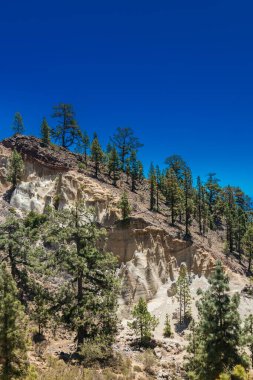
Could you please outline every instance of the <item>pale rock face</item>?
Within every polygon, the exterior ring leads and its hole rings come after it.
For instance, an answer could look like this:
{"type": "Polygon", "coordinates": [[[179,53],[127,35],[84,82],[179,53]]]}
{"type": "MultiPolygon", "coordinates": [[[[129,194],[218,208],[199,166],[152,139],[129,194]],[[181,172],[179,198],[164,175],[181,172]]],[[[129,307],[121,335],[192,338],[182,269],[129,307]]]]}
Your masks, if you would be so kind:
{"type": "Polygon", "coordinates": [[[183,262],[187,267],[188,271],[198,276],[205,275],[209,275],[214,265],[214,261],[207,253],[200,250],[188,242],[173,238],[165,233],[165,231],[156,227],[148,225],[143,219],[130,220],[129,224],[118,224],[110,230],[106,248],[114,253],[118,258],[121,266],[120,271],[120,276],[122,280],[121,306],[126,306],[136,302],[141,297],[150,300],[154,297],[158,290],[162,285],[167,284],[168,288],[168,297],[170,294],[169,290],[175,279],[177,270],[183,262]]]}
{"type": "Polygon", "coordinates": [[[58,209],[69,208],[79,201],[84,201],[89,206],[94,207],[96,212],[98,221],[104,224],[112,223],[118,219],[119,211],[116,206],[119,197],[114,196],[108,191],[100,186],[99,182],[95,181],[88,177],[75,171],[60,172],[45,168],[35,162],[25,161],[25,172],[22,181],[17,187],[13,193],[10,202],[12,206],[27,212],[31,211],[42,212],[47,205],[52,206],[56,204],[58,209]]]}
{"type": "MultiPolygon", "coordinates": [[[[129,310],[129,305],[136,302],[141,296],[151,301],[161,286],[168,285],[168,290],[175,279],[177,268],[184,262],[189,270],[198,275],[208,275],[212,269],[214,264],[210,254],[186,241],[181,240],[169,235],[165,230],[150,224],[143,219],[130,219],[129,223],[119,222],[120,212],[117,206],[119,196],[115,194],[112,188],[103,186],[97,181],[75,170],[63,171],[48,168],[40,163],[27,158],[25,162],[25,171],[21,182],[12,194],[10,202],[11,206],[25,212],[34,211],[42,213],[47,205],[55,206],[59,209],[73,206],[77,202],[84,201],[86,205],[94,207],[98,221],[108,229],[108,236],[106,241],[105,248],[113,253],[118,257],[120,266],[119,273],[122,283],[122,287],[120,305],[129,310]]],[[[1,147],[0,156],[0,177],[2,189],[7,186],[6,177],[6,169],[10,153],[8,149],[1,147]]]]}

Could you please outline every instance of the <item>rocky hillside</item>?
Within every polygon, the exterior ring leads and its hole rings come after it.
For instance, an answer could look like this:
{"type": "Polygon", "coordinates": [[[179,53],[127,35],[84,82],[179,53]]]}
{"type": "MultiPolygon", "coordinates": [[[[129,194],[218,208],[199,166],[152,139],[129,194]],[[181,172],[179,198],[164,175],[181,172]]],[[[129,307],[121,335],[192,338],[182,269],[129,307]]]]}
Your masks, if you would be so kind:
{"type": "MultiPolygon", "coordinates": [[[[192,238],[185,240],[182,226],[171,227],[168,222],[168,210],[161,199],[159,213],[149,211],[149,184],[144,179],[134,194],[131,190],[124,173],[117,182],[117,187],[113,186],[103,167],[98,179],[94,178],[94,169],[90,161],[86,168],[82,163],[82,157],[58,146],[44,147],[39,139],[19,135],[2,141],[0,145],[0,179],[1,203],[1,220],[5,218],[10,208],[15,208],[21,215],[32,210],[42,213],[48,205],[60,209],[69,207],[82,200],[95,208],[98,222],[107,229],[106,248],[117,256],[119,261],[119,274],[121,281],[120,309],[119,313],[122,324],[116,347],[119,351],[130,352],[131,335],[127,326],[131,308],[141,296],[149,301],[149,310],[159,317],[160,323],[155,332],[155,338],[161,341],[161,347],[155,351],[160,361],[158,378],[168,378],[162,364],[169,360],[175,363],[175,371],[179,373],[186,343],[185,332],[176,331],[178,307],[173,285],[178,275],[178,268],[185,262],[191,275],[192,300],[197,300],[197,288],[207,288],[207,279],[213,268],[216,259],[221,258],[227,267],[232,283],[232,290],[241,292],[247,283],[244,266],[239,264],[234,257],[225,257],[223,250],[225,233],[221,230],[217,232],[209,231],[206,236],[200,236],[194,223],[191,227],[192,238]],[[12,193],[6,178],[8,160],[14,148],[21,153],[25,164],[25,170],[21,181],[12,193]],[[124,189],[132,205],[132,212],[128,223],[121,223],[118,203],[124,189]],[[163,339],[162,332],[167,312],[173,321],[175,333],[173,339],[163,339]]],[[[241,305],[242,314],[248,313],[253,307],[247,297],[243,295],[241,305]]],[[[49,352],[67,349],[63,342],[61,346],[48,348],[49,352]]],[[[133,352],[131,355],[138,361],[133,352]]],[[[193,313],[197,312],[193,305],[193,313]]]]}

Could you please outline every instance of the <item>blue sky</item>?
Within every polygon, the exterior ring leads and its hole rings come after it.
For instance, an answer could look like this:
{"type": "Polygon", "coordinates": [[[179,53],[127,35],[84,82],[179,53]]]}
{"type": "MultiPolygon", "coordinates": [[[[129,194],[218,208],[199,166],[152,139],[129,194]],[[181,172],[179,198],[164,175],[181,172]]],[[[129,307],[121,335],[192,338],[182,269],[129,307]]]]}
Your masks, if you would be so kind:
{"type": "Polygon", "coordinates": [[[0,138],[9,135],[14,112],[18,111],[22,113],[28,133],[37,134],[43,115],[53,125],[50,117],[52,105],[62,102],[68,102],[74,105],[78,122],[91,136],[96,130],[104,146],[117,126],[131,126],[144,144],[139,156],[148,168],[151,160],[162,165],[166,156],[176,153],[182,155],[192,168],[194,176],[201,175],[204,179],[208,172],[216,172],[223,184],[239,185],[248,193],[253,195],[253,157],[252,153],[253,97],[253,30],[252,21],[253,5],[251,1],[215,0],[196,1],[170,0],[164,1],[136,0],[106,1],[48,0],[40,1],[13,0],[1,3],[0,24],[0,138]]]}

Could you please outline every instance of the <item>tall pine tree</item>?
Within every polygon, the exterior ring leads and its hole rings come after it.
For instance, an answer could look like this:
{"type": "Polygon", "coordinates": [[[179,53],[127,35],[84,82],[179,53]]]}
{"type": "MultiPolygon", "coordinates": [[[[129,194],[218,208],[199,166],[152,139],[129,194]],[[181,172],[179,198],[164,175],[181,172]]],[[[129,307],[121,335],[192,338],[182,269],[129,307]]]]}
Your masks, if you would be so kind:
{"type": "Polygon", "coordinates": [[[243,238],[243,245],[244,251],[246,255],[248,258],[248,271],[251,272],[251,267],[253,256],[253,223],[250,223],[247,228],[246,232],[243,238]]]}
{"type": "Polygon", "coordinates": [[[7,178],[12,184],[14,190],[20,181],[24,170],[24,163],[22,157],[20,153],[18,153],[16,149],[14,149],[11,156],[8,166],[7,178]]]}
{"type": "Polygon", "coordinates": [[[153,163],[151,163],[149,171],[149,178],[150,196],[150,210],[153,211],[155,207],[156,203],[156,189],[157,185],[156,172],[153,163]]]}
{"type": "Polygon", "coordinates": [[[52,117],[57,119],[58,123],[56,127],[51,129],[52,136],[53,136],[56,142],[60,142],[61,146],[65,148],[70,148],[73,144],[77,143],[81,136],[80,129],[74,117],[75,115],[73,108],[74,107],[70,104],[61,103],[53,107],[54,111],[52,117]]]}
{"type": "Polygon", "coordinates": [[[27,373],[29,363],[27,355],[28,346],[27,323],[23,308],[17,297],[17,288],[11,276],[8,272],[6,266],[2,265],[0,269],[0,360],[0,379],[3,380],[23,379],[27,373]]]}
{"type": "Polygon", "coordinates": [[[241,341],[240,340],[241,333],[240,318],[238,308],[240,299],[238,293],[231,297],[229,293],[229,278],[225,273],[221,263],[218,260],[214,271],[209,281],[210,287],[202,296],[200,300],[197,304],[199,315],[199,324],[195,326],[194,341],[194,346],[192,340],[189,348],[192,355],[188,363],[188,369],[194,379],[199,380],[213,380],[226,370],[230,370],[237,364],[241,364],[242,360],[239,349],[241,341]]]}
{"type": "Polygon", "coordinates": [[[42,122],[41,129],[41,134],[42,142],[44,146],[48,146],[50,143],[50,135],[51,131],[49,126],[45,117],[44,117],[42,122]]]}
{"type": "Polygon", "coordinates": [[[180,267],[179,274],[176,285],[177,285],[177,296],[179,303],[179,323],[182,324],[188,321],[189,321],[191,312],[190,311],[191,301],[191,297],[189,285],[189,278],[187,268],[185,264],[183,262],[180,267]]]}
{"type": "Polygon", "coordinates": [[[132,151],[136,151],[141,147],[144,145],[139,142],[139,138],[135,137],[134,132],[131,128],[127,127],[121,128],[123,127],[118,127],[116,132],[111,139],[113,144],[116,148],[118,151],[121,162],[121,167],[124,171],[125,170],[126,158],[130,155],[132,151]]]}
{"type": "Polygon", "coordinates": [[[16,112],[14,116],[14,120],[13,123],[12,128],[15,134],[23,134],[25,129],[22,116],[19,112],[16,112]]]}
{"type": "Polygon", "coordinates": [[[166,203],[169,207],[170,211],[171,223],[173,225],[175,225],[176,219],[182,206],[182,191],[179,185],[179,182],[177,177],[173,168],[171,168],[167,170],[165,181],[165,189],[166,203]]]}
{"type": "Polygon", "coordinates": [[[51,253],[48,251],[44,252],[49,256],[47,260],[52,262],[52,268],[63,268],[67,274],[65,283],[59,293],[60,315],[63,321],[75,331],[79,349],[85,340],[93,340],[97,338],[104,338],[109,347],[114,340],[117,324],[116,311],[117,305],[118,283],[115,275],[116,265],[116,258],[110,253],[104,252],[99,243],[105,236],[105,231],[98,228],[95,218],[92,210],[86,209],[84,205],[79,203],[71,210],[58,211],[51,214],[49,220],[45,226],[45,244],[53,244],[56,248],[56,252],[51,253]]]}
{"type": "Polygon", "coordinates": [[[192,182],[192,176],[191,171],[189,167],[185,167],[183,171],[183,186],[184,202],[185,222],[185,235],[186,237],[190,236],[190,231],[189,229],[191,221],[192,205],[192,189],[193,191],[192,182]]]}
{"type": "Polygon", "coordinates": [[[95,133],[91,146],[91,160],[93,161],[95,170],[95,175],[96,179],[98,177],[98,173],[100,169],[100,166],[103,160],[103,152],[98,139],[98,137],[95,133]]]}
{"type": "Polygon", "coordinates": [[[119,179],[120,169],[120,162],[119,157],[117,151],[115,147],[112,147],[109,153],[108,154],[108,173],[110,177],[112,177],[114,187],[115,185],[116,187],[117,181],[119,179]]]}

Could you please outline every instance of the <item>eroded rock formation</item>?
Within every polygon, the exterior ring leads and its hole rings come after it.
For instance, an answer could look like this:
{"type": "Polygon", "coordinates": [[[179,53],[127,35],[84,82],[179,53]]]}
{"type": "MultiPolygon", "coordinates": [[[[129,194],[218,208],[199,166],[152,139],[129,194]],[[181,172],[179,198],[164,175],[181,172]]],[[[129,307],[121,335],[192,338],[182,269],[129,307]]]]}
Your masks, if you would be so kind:
{"type": "Polygon", "coordinates": [[[111,251],[118,257],[120,266],[119,272],[122,280],[122,304],[128,304],[134,302],[141,296],[151,300],[161,285],[168,282],[168,289],[175,279],[177,269],[182,262],[186,263],[189,271],[200,276],[209,274],[213,267],[214,261],[211,255],[204,248],[185,240],[181,239],[164,224],[156,222],[156,218],[152,217],[152,222],[144,213],[149,211],[142,208],[142,216],[134,216],[126,223],[120,222],[120,211],[117,207],[121,191],[112,186],[99,181],[93,178],[88,174],[78,170],[79,155],[75,155],[62,148],[53,146],[49,148],[43,147],[39,139],[32,137],[17,136],[3,141],[0,145],[0,178],[2,195],[8,190],[8,184],[6,178],[8,160],[11,154],[11,150],[15,148],[22,154],[25,164],[25,168],[22,180],[11,195],[10,205],[24,212],[34,211],[42,213],[47,205],[60,209],[71,206],[84,199],[86,204],[95,208],[98,221],[108,229],[108,235],[105,248],[111,251]]]}

